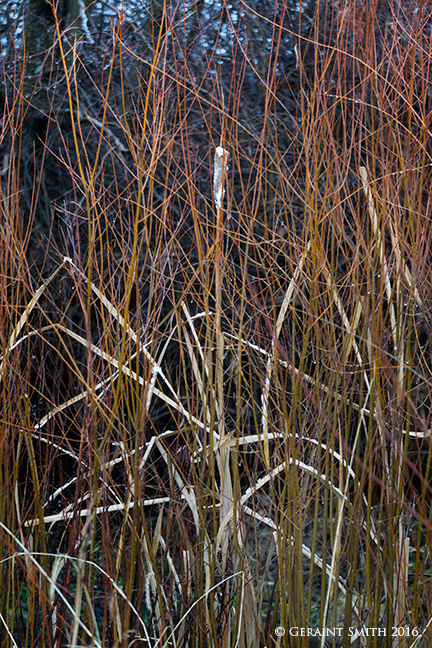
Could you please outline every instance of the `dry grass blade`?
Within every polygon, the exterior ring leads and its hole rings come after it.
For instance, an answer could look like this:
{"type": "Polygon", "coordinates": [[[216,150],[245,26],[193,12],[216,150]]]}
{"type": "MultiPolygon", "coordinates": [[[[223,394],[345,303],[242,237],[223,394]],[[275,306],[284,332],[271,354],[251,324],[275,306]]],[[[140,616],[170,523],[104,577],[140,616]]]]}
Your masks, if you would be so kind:
{"type": "Polygon", "coordinates": [[[51,274],[49,278],[44,281],[42,285],[38,288],[21,315],[19,320],[10,335],[6,349],[6,353],[4,353],[0,363],[0,379],[4,379],[4,374],[6,370],[7,366],[8,352],[13,349],[19,340],[19,336],[24,326],[28,323],[30,315],[33,310],[50,284],[54,279],[64,264],[62,264],[51,274]]]}
{"type": "Polygon", "coordinates": [[[278,315],[276,323],[274,336],[272,340],[272,349],[268,357],[266,372],[263,389],[261,397],[262,409],[262,418],[264,453],[268,468],[270,465],[269,440],[269,426],[268,415],[271,377],[275,360],[276,347],[285,318],[291,302],[294,296],[300,276],[302,272],[306,257],[310,249],[310,243],[308,243],[305,253],[302,256],[295,270],[292,278],[284,295],[282,303],[278,315]]]}

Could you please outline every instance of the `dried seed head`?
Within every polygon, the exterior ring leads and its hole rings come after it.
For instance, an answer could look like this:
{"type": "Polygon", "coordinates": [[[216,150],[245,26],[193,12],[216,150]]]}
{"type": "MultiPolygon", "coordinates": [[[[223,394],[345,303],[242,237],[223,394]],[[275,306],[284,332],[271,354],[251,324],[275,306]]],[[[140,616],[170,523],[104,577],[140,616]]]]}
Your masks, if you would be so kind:
{"type": "Polygon", "coordinates": [[[223,188],[223,181],[228,169],[228,160],[229,152],[225,149],[221,147],[217,147],[215,151],[214,164],[214,171],[213,188],[215,205],[217,209],[221,209],[223,197],[225,192],[223,188]]]}

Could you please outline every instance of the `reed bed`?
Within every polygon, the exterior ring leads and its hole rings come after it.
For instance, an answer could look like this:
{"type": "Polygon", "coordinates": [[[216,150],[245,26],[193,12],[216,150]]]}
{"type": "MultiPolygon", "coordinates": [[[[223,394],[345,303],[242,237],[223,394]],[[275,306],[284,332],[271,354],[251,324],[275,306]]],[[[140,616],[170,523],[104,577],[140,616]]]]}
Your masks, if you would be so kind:
{"type": "Polygon", "coordinates": [[[296,9],[285,0],[262,4],[173,6],[151,4],[151,23],[134,21],[125,6],[112,14],[107,29],[96,7],[70,27],[52,6],[50,39],[38,68],[28,53],[30,34],[16,25],[14,38],[3,52],[0,296],[1,391],[0,494],[0,647],[156,647],[428,646],[432,639],[431,559],[431,199],[431,3],[319,2],[296,9]]]}

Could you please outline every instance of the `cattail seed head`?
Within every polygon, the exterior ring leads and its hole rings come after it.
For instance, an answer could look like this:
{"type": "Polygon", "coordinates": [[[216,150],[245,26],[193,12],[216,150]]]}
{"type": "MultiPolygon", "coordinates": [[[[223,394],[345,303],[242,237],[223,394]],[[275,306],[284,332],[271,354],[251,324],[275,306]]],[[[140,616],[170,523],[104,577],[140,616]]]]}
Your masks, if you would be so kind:
{"type": "Polygon", "coordinates": [[[223,188],[223,181],[228,169],[228,162],[229,152],[220,146],[215,149],[214,166],[213,188],[215,205],[217,209],[221,209],[223,197],[225,192],[223,188]]]}

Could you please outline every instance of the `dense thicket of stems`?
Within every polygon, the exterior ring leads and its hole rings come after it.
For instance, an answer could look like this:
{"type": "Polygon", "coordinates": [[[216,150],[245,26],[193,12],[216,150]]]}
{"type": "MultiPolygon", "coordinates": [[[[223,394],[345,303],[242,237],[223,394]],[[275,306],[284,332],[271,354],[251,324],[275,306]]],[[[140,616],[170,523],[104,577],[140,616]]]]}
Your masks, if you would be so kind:
{"type": "Polygon", "coordinates": [[[235,647],[353,645],[351,633],[360,632],[359,646],[421,646],[432,640],[431,563],[431,198],[431,7],[427,0],[399,1],[293,3],[287,0],[226,5],[146,3],[146,14],[131,0],[121,8],[65,2],[43,15],[26,2],[24,15],[12,16],[13,2],[3,20],[0,162],[0,395],[0,647],[121,646],[235,647]],[[333,629],[334,637],[290,636],[293,628],[333,629]]]}

